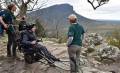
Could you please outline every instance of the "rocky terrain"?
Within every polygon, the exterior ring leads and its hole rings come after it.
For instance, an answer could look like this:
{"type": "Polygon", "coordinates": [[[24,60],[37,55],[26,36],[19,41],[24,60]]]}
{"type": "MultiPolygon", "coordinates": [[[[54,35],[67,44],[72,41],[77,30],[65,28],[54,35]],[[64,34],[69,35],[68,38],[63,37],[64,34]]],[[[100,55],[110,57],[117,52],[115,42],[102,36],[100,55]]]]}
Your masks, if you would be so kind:
{"type": "MultiPolygon", "coordinates": [[[[120,54],[119,48],[118,48],[114,46],[109,45],[106,43],[104,38],[98,34],[94,33],[90,34],[88,34],[85,38],[83,46],[81,50],[81,55],[80,62],[83,73],[120,73],[120,71],[119,66],[120,68],[119,59],[119,52],[120,54]]],[[[10,58],[7,58],[6,55],[6,39],[4,38],[0,38],[0,73],[68,73],[70,72],[63,69],[56,67],[51,67],[42,63],[38,62],[37,63],[29,64],[29,65],[24,63],[23,54],[18,51],[17,52],[19,59],[12,60],[14,59],[10,58]]],[[[66,44],[59,44],[51,41],[45,40],[42,44],[46,46],[51,53],[62,60],[69,60],[68,57],[67,49],[66,44]]],[[[63,68],[67,68],[65,67],[63,66],[63,68]]],[[[67,64],[69,64],[68,62],[67,64]]]]}

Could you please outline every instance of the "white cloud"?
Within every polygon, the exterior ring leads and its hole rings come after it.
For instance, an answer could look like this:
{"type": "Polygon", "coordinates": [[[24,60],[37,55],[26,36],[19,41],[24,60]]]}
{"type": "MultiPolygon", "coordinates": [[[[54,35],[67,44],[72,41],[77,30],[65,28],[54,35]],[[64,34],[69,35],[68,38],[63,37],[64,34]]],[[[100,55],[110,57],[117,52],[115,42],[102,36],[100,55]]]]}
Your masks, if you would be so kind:
{"type": "Polygon", "coordinates": [[[89,18],[94,19],[101,19],[116,20],[120,20],[120,0],[109,0],[111,1],[107,4],[100,7],[96,10],[95,11],[93,10],[91,5],[88,3],[87,4],[87,0],[82,0],[80,5],[76,3],[77,4],[72,6],[74,6],[74,9],[77,13],[89,18]],[[79,6],[76,6],[77,5],[79,6]]]}

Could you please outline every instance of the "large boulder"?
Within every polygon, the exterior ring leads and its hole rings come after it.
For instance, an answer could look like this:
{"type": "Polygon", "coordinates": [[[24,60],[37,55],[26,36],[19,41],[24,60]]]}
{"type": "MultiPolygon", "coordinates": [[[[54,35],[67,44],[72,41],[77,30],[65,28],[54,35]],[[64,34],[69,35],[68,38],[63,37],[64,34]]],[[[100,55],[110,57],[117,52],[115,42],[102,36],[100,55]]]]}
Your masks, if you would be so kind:
{"type": "Polygon", "coordinates": [[[119,58],[120,52],[119,48],[114,46],[108,45],[105,46],[101,45],[100,47],[96,49],[96,58],[100,60],[101,61],[106,61],[106,63],[112,63],[109,61],[115,62],[117,60],[115,60],[118,56],[119,58]]]}
{"type": "Polygon", "coordinates": [[[83,47],[86,48],[85,53],[89,54],[90,53],[94,52],[96,50],[96,46],[101,45],[104,41],[103,37],[101,36],[99,35],[101,34],[95,33],[89,33],[91,34],[87,34],[86,33],[85,38],[83,41],[83,47]]]}
{"type": "Polygon", "coordinates": [[[84,51],[83,49],[81,54],[83,54],[85,56],[91,56],[95,58],[95,60],[99,60],[97,61],[102,62],[103,60],[107,62],[108,63],[109,61],[109,63],[113,62],[117,60],[120,54],[119,55],[120,51],[119,48],[108,44],[108,43],[105,42],[105,40],[100,34],[96,33],[91,33],[86,35],[84,40],[83,43],[84,51]]]}
{"type": "Polygon", "coordinates": [[[106,58],[113,59],[117,57],[118,57],[118,56],[120,52],[119,48],[114,46],[108,45],[104,46],[99,46],[101,47],[97,49],[97,53],[99,57],[100,56],[102,58],[106,58]]]}
{"type": "Polygon", "coordinates": [[[101,36],[97,33],[90,33],[92,34],[88,34],[86,35],[84,40],[83,43],[86,48],[87,45],[87,47],[92,45],[97,46],[95,45],[99,45],[103,43],[103,37],[101,36]]]}

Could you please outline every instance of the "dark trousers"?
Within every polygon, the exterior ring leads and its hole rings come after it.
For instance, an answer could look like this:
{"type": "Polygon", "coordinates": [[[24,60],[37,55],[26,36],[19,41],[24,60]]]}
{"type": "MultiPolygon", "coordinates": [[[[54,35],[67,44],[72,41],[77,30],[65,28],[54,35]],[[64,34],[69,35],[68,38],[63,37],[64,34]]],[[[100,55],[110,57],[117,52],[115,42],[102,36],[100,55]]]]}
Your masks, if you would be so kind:
{"type": "Polygon", "coordinates": [[[7,31],[8,37],[7,50],[7,56],[9,57],[14,56],[12,57],[16,57],[16,48],[17,46],[15,38],[16,38],[15,33],[9,32],[11,31],[7,31]]]}

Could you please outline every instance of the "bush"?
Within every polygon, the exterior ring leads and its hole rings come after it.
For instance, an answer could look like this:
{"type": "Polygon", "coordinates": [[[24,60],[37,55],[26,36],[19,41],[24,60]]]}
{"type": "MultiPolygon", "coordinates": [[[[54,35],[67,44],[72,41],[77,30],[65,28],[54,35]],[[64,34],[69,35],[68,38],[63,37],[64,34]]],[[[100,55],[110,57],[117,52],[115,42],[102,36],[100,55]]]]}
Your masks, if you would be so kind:
{"type": "Polygon", "coordinates": [[[45,29],[44,28],[38,19],[37,21],[36,19],[35,25],[36,23],[37,30],[36,31],[36,35],[39,37],[46,37],[45,29]]]}
{"type": "Polygon", "coordinates": [[[87,47],[86,53],[92,53],[96,50],[93,48],[89,47],[88,49],[87,47]]]}
{"type": "Polygon", "coordinates": [[[67,37],[65,36],[61,36],[63,37],[59,37],[58,42],[59,43],[66,43],[67,41],[67,37]]]}
{"type": "Polygon", "coordinates": [[[110,36],[107,37],[107,41],[109,45],[112,45],[118,47],[120,50],[120,34],[119,30],[116,30],[112,32],[110,36]]]}

